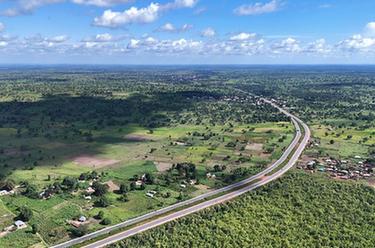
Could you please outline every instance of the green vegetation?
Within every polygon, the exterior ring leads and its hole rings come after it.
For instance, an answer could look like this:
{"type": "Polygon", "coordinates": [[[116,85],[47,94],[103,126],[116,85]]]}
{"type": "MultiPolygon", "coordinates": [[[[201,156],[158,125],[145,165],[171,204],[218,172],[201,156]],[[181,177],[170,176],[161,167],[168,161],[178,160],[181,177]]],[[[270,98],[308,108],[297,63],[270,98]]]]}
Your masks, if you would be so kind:
{"type": "Polygon", "coordinates": [[[214,207],[135,236],[120,242],[112,247],[250,247],[373,247],[375,240],[373,233],[375,232],[375,191],[365,185],[333,181],[321,175],[308,175],[303,172],[294,171],[281,179],[250,193],[231,202],[214,207]]]}
{"type": "MultiPolygon", "coordinates": [[[[311,225],[300,235],[307,240],[314,240],[326,230],[330,234],[329,225],[342,225],[343,243],[349,232],[358,235],[360,244],[367,244],[362,240],[363,228],[358,223],[347,220],[337,211],[341,206],[329,196],[349,192],[362,200],[360,191],[364,191],[363,202],[371,202],[372,190],[356,184],[350,184],[330,182],[320,177],[327,173],[339,180],[354,179],[373,184],[375,153],[374,72],[372,68],[300,67],[225,67],[203,68],[189,67],[133,68],[77,68],[61,67],[45,69],[44,68],[12,68],[0,71],[0,189],[5,191],[0,197],[0,230],[12,226],[15,220],[24,219],[28,227],[11,232],[1,232],[0,247],[29,247],[55,244],[187,199],[245,178],[258,172],[277,159],[293,138],[294,129],[288,118],[255,96],[263,96],[289,108],[311,126],[313,138],[298,167],[317,173],[310,179],[298,173],[268,187],[239,200],[246,210],[252,201],[260,203],[258,197],[263,198],[266,219],[256,216],[248,227],[257,239],[244,244],[263,244],[267,240],[278,246],[292,245],[298,225],[311,225]],[[309,193],[303,196],[301,192],[303,178],[313,187],[328,187],[328,193],[320,200],[313,197],[314,189],[306,189],[309,193]],[[296,207],[312,214],[304,216],[292,211],[289,199],[300,197],[296,207]],[[265,223],[270,231],[264,240],[255,228],[265,223]],[[314,198],[322,207],[307,208],[314,198]],[[280,219],[291,226],[286,230],[276,221],[280,219]],[[268,199],[263,192],[274,192],[276,199],[268,199]],[[326,226],[319,227],[321,218],[331,220],[326,226]],[[311,218],[319,213],[322,217],[315,221],[311,218]],[[283,204],[287,206],[286,210],[275,208],[283,204]],[[277,185],[285,190],[278,193],[277,185]],[[280,198],[282,194],[287,194],[287,199],[280,198]],[[297,179],[290,183],[290,177],[297,179]]],[[[365,225],[370,225],[371,219],[365,218],[365,211],[374,211],[354,201],[355,211],[365,225]]],[[[333,239],[322,238],[326,244],[336,244],[338,226],[332,226],[333,239]]],[[[235,229],[228,240],[241,235],[245,230],[235,229]]],[[[213,242],[221,238],[204,235],[213,242]]],[[[242,213],[251,219],[256,213],[242,213]]],[[[238,227],[237,215],[234,220],[230,219],[238,227]]]]}
{"type": "Polygon", "coordinates": [[[219,84],[208,88],[204,74],[200,75],[200,83],[187,83],[173,80],[176,74],[162,71],[142,72],[142,76],[132,71],[111,72],[49,71],[36,71],[25,69],[16,72],[8,71],[0,73],[0,188],[10,193],[1,196],[1,206],[5,213],[0,222],[0,230],[11,226],[14,220],[20,219],[27,222],[27,228],[4,234],[3,245],[7,247],[11,243],[17,247],[38,243],[55,244],[146,213],[198,195],[214,188],[218,188],[256,173],[279,157],[294,135],[294,128],[287,118],[269,105],[260,103],[256,98],[219,84]],[[32,235],[31,241],[9,238],[23,233],[24,237],[32,235]]]}

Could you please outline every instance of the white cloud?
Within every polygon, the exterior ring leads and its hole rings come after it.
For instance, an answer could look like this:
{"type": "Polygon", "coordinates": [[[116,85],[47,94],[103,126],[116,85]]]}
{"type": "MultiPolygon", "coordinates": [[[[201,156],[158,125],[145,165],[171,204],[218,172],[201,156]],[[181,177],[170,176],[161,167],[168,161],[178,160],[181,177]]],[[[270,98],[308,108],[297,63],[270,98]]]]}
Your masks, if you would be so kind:
{"type": "Polygon", "coordinates": [[[230,40],[235,41],[242,41],[251,39],[256,37],[256,34],[254,33],[248,33],[242,32],[238,34],[230,37],[230,40]]]}
{"type": "Polygon", "coordinates": [[[278,43],[274,44],[271,49],[272,49],[272,52],[277,54],[282,53],[287,53],[289,54],[298,53],[302,51],[302,49],[299,43],[299,41],[293,38],[289,37],[290,38],[287,38],[278,43]]]}
{"type": "Polygon", "coordinates": [[[365,27],[365,33],[370,36],[375,36],[375,22],[369,22],[365,27]]]}
{"type": "Polygon", "coordinates": [[[8,44],[8,43],[4,41],[0,41],[0,48],[3,48],[7,46],[8,44]]]}
{"type": "Polygon", "coordinates": [[[0,22],[0,31],[1,33],[4,29],[5,31],[5,25],[4,24],[0,22]]]}
{"type": "Polygon", "coordinates": [[[322,38],[308,44],[307,46],[304,50],[304,52],[318,54],[325,54],[330,53],[332,49],[331,48],[326,42],[326,40],[322,38]]]}
{"type": "Polygon", "coordinates": [[[189,30],[193,27],[191,26],[193,25],[185,24],[179,28],[176,28],[173,24],[169,23],[166,23],[157,29],[156,31],[163,32],[184,32],[189,30]]]}
{"type": "Polygon", "coordinates": [[[169,23],[167,23],[165,24],[158,29],[160,31],[171,32],[175,32],[176,30],[176,29],[173,24],[169,23]]]}
{"type": "Polygon", "coordinates": [[[375,38],[367,37],[363,37],[362,35],[358,34],[354,35],[348,39],[339,42],[338,47],[344,50],[346,50],[352,52],[367,52],[372,50],[375,49],[375,38]]]}
{"type": "Polygon", "coordinates": [[[64,35],[60,35],[58,36],[51,37],[49,38],[45,38],[45,41],[56,43],[61,43],[67,41],[69,39],[68,36],[64,35]]]}
{"type": "Polygon", "coordinates": [[[107,7],[119,4],[128,3],[132,1],[133,0],[14,0],[15,3],[16,1],[16,7],[12,8],[9,8],[2,12],[1,11],[1,15],[10,16],[16,16],[20,15],[29,14],[33,12],[36,9],[45,5],[52,4],[61,3],[67,1],[69,1],[75,4],[84,5],[91,5],[101,7],[107,7]]]}
{"type": "Polygon", "coordinates": [[[195,0],[176,0],[173,2],[167,3],[163,5],[156,3],[152,3],[148,6],[143,8],[132,7],[122,12],[120,12],[109,10],[105,10],[102,16],[94,18],[94,25],[98,26],[115,28],[124,25],[138,23],[136,24],[141,24],[150,23],[156,21],[159,17],[163,11],[168,11],[173,9],[182,8],[192,8],[199,1],[195,0]]]}
{"type": "Polygon", "coordinates": [[[140,40],[132,39],[131,39],[127,47],[129,49],[134,49],[138,48],[140,44],[140,40]]]}
{"type": "Polygon", "coordinates": [[[118,4],[128,3],[132,1],[130,0],[72,0],[73,3],[87,5],[92,5],[101,7],[105,7],[112,6],[118,4]]]}
{"type": "Polygon", "coordinates": [[[253,4],[248,4],[242,5],[235,9],[234,12],[237,15],[241,15],[239,16],[246,15],[257,15],[274,12],[279,10],[280,6],[280,2],[277,0],[273,0],[267,3],[260,3],[260,2],[253,4]]]}
{"type": "Polygon", "coordinates": [[[18,6],[14,8],[10,8],[5,10],[6,11],[1,12],[1,15],[10,16],[14,16],[31,13],[34,9],[38,8],[44,5],[51,4],[59,3],[65,1],[63,0],[17,0],[17,2],[18,6]]]}
{"type": "Polygon", "coordinates": [[[206,37],[212,37],[216,35],[216,32],[213,28],[209,27],[205,29],[201,32],[201,36],[206,37]]]}
{"type": "Polygon", "coordinates": [[[162,8],[167,10],[171,9],[184,8],[191,8],[195,6],[197,4],[198,0],[176,0],[173,2],[171,2],[164,5],[162,5],[162,8]]]}
{"type": "Polygon", "coordinates": [[[150,23],[155,21],[159,17],[160,11],[160,5],[157,3],[152,3],[147,7],[138,9],[137,7],[132,7],[129,9],[122,12],[118,12],[110,10],[106,10],[101,17],[96,17],[94,20],[94,25],[98,26],[109,27],[116,27],[127,24],[138,23],[150,23]]]}

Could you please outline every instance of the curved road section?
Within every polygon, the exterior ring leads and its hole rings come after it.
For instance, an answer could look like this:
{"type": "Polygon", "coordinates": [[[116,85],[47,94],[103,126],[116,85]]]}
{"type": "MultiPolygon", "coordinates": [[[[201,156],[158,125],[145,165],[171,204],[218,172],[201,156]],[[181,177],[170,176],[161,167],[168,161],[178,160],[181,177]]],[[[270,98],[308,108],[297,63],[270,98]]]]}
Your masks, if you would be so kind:
{"type": "Polygon", "coordinates": [[[143,222],[151,218],[160,217],[130,229],[108,237],[88,245],[84,248],[100,248],[147,230],[185,216],[199,211],[206,208],[225,202],[277,179],[290,169],[297,161],[307,144],[310,138],[310,131],[307,125],[299,118],[278,106],[274,103],[264,98],[259,98],[266,103],[270,104],[289,117],[290,117],[296,131],[294,139],[279,159],[270,166],[261,172],[244,180],[190,199],[146,214],[123,222],[97,231],[52,247],[50,248],[64,248],[79,244],[128,226],[143,222]],[[190,207],[168,214],[167,213],[182,207],[188,206],[199,202],[208,198],[226,192],[227,193],[218,197],[203,202],[190,207]],[[268,174],[285,163],[284,166],[271,175],[266,175],[268,174]],[[301,142],[302,133],[301,128],[303,128],[304,136],[301,142]]]}

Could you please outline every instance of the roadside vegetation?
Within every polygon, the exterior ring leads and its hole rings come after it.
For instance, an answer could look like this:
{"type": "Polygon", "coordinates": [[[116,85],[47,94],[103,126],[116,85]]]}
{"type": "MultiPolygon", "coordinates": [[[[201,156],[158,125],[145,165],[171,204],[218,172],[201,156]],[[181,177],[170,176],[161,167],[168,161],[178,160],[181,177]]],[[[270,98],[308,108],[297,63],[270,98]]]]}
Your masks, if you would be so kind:
{"type": "Polygon", "coordinates": [[[294,170],[282,178],[233,201],[216,206],[184,218],[127,239],[110,247],[266,247],[373,247],[375,240],[373,233],[375,232],[375,191],[369,187],[362,184],[333,181],[323,175],[309,175],[304,172],[294,170]]]}

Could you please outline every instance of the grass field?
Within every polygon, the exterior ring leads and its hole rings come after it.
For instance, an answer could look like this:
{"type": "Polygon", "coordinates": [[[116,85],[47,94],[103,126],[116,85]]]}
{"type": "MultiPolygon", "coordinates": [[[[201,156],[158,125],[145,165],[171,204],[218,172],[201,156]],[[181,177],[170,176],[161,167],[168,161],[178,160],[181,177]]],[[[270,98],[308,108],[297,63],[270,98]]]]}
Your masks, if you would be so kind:
{"type": "MultiPolygon", "coordinates": [[[[103,175],[100,180],[104,182],[110,181],[118,185],[125,183],[136,175],[147,173],[158,175],[162,173],[155,164],[161,162],[166,166],[178,163],[189,162],[196,164],[201,186],[189,186],[182,190],[177,182],[170,185],[146,185],[145,189],[128,192],[128,202],[118,201],[119,194],[108,192],[107,197],[111,203],[110,207],[103,208],[93,207],[94,199],[90,201],[84,200],[81,191],[53,196],[49,200],[33,199],[20,195],[1,197],[0,213],[4,216],[0,223],[0,229],[12,224],[14,216],[18,214],[19,207],[26,206],[34,212],[33,217],[28,223],[29,227],[12,233],[1,239],[3,246],[13,244],[19,247],[41,246],[42,242],[53,244],[69,239],[71,226],[68,221],[83,215],[90,219],[89,230],[93,231],[104,227],[94,218],[100,210],[113,224],[177,202],[181,191],[188,198],[224,184],[219,179],[207,179],[205,175],[208,168],[212,168],[215,164],[226,165],[228,171],[239,167],[250,168],[255,173],[280,155],[282,151],[292,140],[294,133],[292,125],[286,122],[269,123],[229,126],[185,125],[148,129],[132,124],[120,129],[105,129],[93,132],[93,142],[76,142],[72,140],[60,140],[44,138],[15,137],[16,133],[15,129],[0,128],[0,147],[7,147],[0,156],[7,161],[6,169],[13,170],[8,177],[18,183],[26,180],[41,189],[56,181],[61,181],[65,176],[77,177],[82,173],[94,170],[103,175]],[[39,156],[38,166],[24,167],[25,162],[32,161],[39,156]],[[40,235],[32,235],[30,227],[33,223],[38,225],[40,235]],[[145,197],[147,190],[155,190],[159,194],[153,198],[145,197]],[[81,164],[75,161],[83,155],[89,164],[81,164]],[[99,162],[116,161],[102,167],[99,162]],[[272,152],[266,152],[267,147],[273,147],[272,152]],[[249,158],[244,162],[237,162],[241,158],[249,158]],[[208,134],[215,134],[207,139],[203,136],[208,134]],[[169,197],[161,197],[169,193],[169,197]],[[232,142],[234,146],[227,146],[232,142]],[[90,165],[95,162],[100,164],[90,165]]],[[[80,188],[88,187],[82,182],[80,188]]]]}

